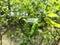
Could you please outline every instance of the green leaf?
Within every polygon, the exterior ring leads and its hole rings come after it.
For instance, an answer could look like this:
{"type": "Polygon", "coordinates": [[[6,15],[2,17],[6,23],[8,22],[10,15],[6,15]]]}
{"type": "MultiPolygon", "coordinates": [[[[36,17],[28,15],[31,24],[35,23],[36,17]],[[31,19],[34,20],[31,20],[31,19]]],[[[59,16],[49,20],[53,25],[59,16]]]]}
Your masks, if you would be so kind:
{"type": "Polygon", "coordinates": [[[60,17],[58,15],[54,13],[51,13],[47,15],[50,17],[60,17]]]}
{"type": "Polygon", "coordinates": [[[45,18],[46,23],[47,23],[54,26],[54,27],[59,28],[60,28],[60,24],[59,24],[55,22],[51,19],[47,17],[48,18],[45,18]]]}

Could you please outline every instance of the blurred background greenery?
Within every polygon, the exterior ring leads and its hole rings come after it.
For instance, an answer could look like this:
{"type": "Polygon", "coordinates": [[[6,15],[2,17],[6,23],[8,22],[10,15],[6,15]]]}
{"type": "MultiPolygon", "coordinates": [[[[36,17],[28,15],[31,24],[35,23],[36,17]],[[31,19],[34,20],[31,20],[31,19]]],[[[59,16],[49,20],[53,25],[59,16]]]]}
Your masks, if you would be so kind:
{"type": "Polygon", "coordinates": [[[5,33],[9,39],[10,37],[12,42],[13,41],[13,39],[16,44],[17,45],[58,45],[60,40],[60,0],[0,0],[0,37],[4,35],[5,33]]]}

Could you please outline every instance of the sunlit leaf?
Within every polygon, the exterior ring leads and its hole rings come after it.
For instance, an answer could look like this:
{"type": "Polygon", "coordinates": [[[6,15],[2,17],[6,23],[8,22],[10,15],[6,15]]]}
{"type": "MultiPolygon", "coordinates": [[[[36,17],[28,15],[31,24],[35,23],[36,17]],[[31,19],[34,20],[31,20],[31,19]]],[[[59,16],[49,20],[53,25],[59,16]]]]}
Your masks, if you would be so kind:
{"type": "Polygon", "coordinates": [[[50,17],[60,17],[58,15],[54,13],[51,13],[47,15],[50,17]]]}

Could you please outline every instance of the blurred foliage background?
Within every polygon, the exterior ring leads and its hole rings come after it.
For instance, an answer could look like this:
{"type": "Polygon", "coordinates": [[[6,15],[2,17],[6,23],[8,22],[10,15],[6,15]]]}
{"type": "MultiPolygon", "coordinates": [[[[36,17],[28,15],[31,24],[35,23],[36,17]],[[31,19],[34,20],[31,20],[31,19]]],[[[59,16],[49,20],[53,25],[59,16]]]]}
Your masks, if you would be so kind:
{"type": "Polygon", "coordinates": [[[60,40],[60,0],[0,0],[0,36],[4,36],[2,35],[7,34],[7,37],[10,38],[11,38],[11,40],[16,42],[16,45],[58,45],[58,44],[60,40]]]}

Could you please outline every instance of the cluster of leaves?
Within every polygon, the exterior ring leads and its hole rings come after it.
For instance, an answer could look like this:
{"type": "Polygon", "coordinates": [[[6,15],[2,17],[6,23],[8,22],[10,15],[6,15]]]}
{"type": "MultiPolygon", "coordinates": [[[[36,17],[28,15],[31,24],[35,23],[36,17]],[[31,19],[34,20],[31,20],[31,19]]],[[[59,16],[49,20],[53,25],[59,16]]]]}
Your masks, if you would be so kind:
{"type": "Polygon", "coordinates": [[[59,10],[60,6],[60,0],[0,0],[0,34],[3,35],[6,33],[7,33],[8,37],[9,37],[13,40],[14,40],[18,42],[19,41],[18,45],[21,44],[19,45],[43,45],[41,44],[46,45],[54,45],[59,41],[60,37],[60,23],[59,25],[60,21],[59,22],[60,17],[59,14],[60,16],[60,8],[59,10]],[[40,38],[37,39],[35,40],[36,37],[36,36],[40,38]],[[34,39],[35,41],[37,40],[37,43],[35,44],[34,39]],[[38,40],[40,39],[41,41],[38,40]],[[32,44],[33,42],[34,44],[32,44]]]}

